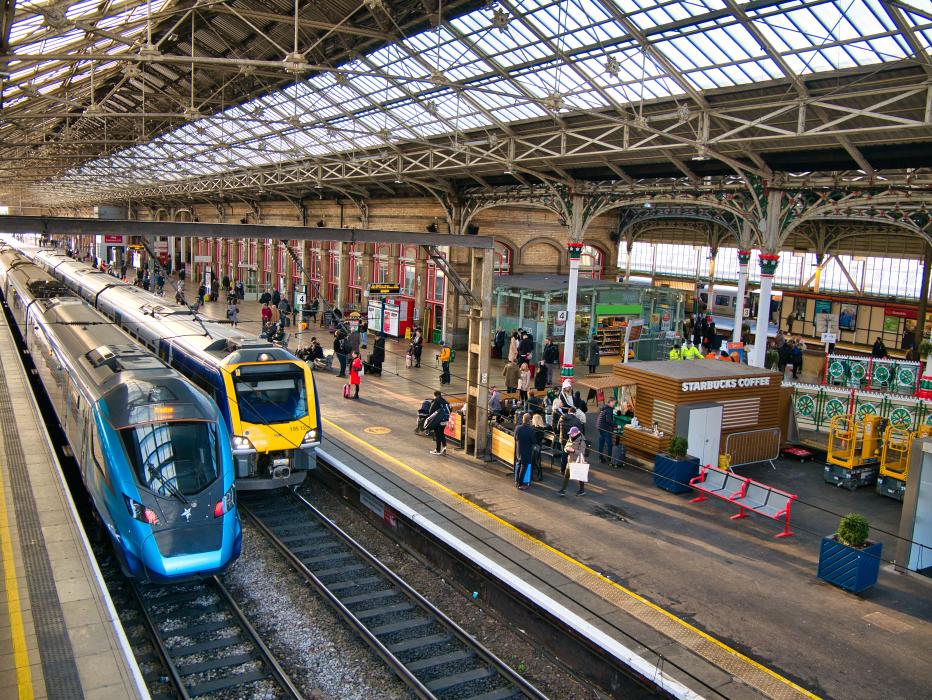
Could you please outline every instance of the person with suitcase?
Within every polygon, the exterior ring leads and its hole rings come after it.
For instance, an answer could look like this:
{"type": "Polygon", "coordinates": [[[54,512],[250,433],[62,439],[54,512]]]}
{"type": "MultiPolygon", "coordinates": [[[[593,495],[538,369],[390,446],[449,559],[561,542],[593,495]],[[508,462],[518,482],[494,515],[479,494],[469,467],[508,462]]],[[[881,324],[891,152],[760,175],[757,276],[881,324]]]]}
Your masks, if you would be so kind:
{"type": "Polygon", "coordinates": [[[349,383],[354,389],[353,399],[359,399],[359,391],[361,383],[361,377],[363,373],[363,364],[358,352],[357,351],[353,351],[350,364],[349,383]]]}
{"type": "Polygon", "coordinates": [[[435,439],[435,449],[429,452],[434,455],[442,455],[446,453],[447,446],[446,441],[445,430],[450,414],[450,407],[448,402],[443,397],[441,391],[437,390],[434,393],[434,399],[430,405],[430,412],[424,423],[425,429],[433,431],[435,439]]]}

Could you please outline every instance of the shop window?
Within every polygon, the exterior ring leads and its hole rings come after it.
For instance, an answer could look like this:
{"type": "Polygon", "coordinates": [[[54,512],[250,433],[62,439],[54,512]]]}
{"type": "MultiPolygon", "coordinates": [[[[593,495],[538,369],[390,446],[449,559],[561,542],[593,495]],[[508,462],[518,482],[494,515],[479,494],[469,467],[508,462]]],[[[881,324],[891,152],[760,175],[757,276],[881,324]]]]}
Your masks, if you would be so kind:
{"type": "Polygon", "coordinates": [[[603,254],[601,250],[593,246],[587,245],[583,247],[579,265],[579,276],[594,279],[601,279],[603,268],[603,254]]]}
{"type": "Polygon", "coordinates": [[[494,248],[494,253],[493,270],[495,274],[511,274],[513,256],[513,252],[510,247],[496,240],[494,248]]]}

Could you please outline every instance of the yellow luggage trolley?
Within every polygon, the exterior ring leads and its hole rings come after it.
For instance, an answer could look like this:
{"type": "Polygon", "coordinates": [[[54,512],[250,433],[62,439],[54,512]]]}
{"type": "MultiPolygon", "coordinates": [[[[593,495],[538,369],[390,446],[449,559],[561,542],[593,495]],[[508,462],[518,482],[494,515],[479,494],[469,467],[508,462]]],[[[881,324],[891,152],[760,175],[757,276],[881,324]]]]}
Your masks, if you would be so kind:
{"type": "Polygon", "coordinates": [[[823,475],[826,482],[855,491],[859,486],[872,484],[876,481],[883,445],[883,431],[886,420],[876,415],[865,415],[860,422],[851,413],[832,417],[828,438],[827,461],[823,475]]]}

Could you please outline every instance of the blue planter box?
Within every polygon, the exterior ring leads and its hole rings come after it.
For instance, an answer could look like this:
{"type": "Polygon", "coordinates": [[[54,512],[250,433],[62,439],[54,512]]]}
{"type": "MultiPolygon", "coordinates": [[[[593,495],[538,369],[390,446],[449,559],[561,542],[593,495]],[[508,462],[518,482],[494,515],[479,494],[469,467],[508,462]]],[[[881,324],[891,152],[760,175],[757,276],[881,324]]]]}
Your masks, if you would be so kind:
{"type": "Polygon", "coordinates": [[[666,455],[657,455],[655,459],[653,475],[654,484],[660,488],[675,493],[689,493],[693,490],[688,485],[690,479],[699,475],[699,458],[689,457],[682,459],[673,459],[666,455]]]}
{"type": "Polygon", "coordinates": [[[850,547],[839,542],[833,536],[823,538],[821,543],[818,572],[819,578],[853,593],[860,593],[875,584],[878,578],[883,543],[873,543],[861,549],[850,547]]]}

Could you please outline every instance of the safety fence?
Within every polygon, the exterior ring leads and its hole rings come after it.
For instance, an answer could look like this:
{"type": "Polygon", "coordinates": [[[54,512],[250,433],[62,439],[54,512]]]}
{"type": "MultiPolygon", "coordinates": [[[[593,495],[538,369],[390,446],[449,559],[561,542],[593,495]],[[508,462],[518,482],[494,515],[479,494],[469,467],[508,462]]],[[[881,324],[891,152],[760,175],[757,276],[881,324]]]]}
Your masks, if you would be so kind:
{"type": "Polygon", "coordinates": [[[780,456],[781,430],[777,428],[772,428],[732,433],[727,435],[724,452],[728,459],[728,466],[731,468],[768,461],[773,467],[773,461],[780,456]]]}
{"type": "Polygon", "coordinates": [[[920,425],[932,425],[932,402],[911,396],[892,393],[884,393],[854,388],[836,387],[825,385],[793,384],[792,401],[798,428],[828,433],[830,420],[839,414],[854,413],[859,420],[870,413],[886,418],[893,427],[907,430],[917,430],[920,425]]]}

